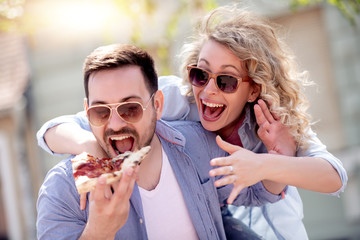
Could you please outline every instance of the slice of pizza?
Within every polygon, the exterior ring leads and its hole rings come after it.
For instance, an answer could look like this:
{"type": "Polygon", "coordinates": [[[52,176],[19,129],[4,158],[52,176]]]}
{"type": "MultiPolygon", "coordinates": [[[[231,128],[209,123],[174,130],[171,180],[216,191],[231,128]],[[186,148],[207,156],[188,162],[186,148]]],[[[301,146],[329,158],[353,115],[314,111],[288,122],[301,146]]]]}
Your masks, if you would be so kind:
{"type": "Polygon", "coordinates": [[[75,156],[72,160],[72,165],[73,175],[75,180],[75,184],[79,194],[85,193],[94,190],[98,179],[101,175],[106,177],[106,184],[110,184],[120,179],[124,170],[129,167],[134,167],[141,163],[141,162],[149,152],[151,147],[150,146],[146,146],[135,152],[128,151],[124,153],[120,154],[114,158],[97,158],[85,152],[79,155],[75,156]]]}

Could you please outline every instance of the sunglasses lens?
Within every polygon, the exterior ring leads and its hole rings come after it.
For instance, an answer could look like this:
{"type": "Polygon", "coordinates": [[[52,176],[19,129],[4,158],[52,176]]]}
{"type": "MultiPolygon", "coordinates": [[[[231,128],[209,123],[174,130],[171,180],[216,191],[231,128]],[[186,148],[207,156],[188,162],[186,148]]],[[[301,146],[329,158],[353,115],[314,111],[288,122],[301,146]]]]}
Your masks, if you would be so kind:
{"type": "Polygon", "coordinates": [[[90,123],[95,126],[101,126],[105,124],[108,120],[110,116],[111,111],[108,107],[102,106],[96,106],[89,108],[87,114],[88,114],[88,118],[90,123]]]}
{"type": "Polygon", "coordinates": [[[138,121],[142,118],[143,113],[143,109],[141,105],[137,103],[127,103],[118,106],[117,111],[120,117],[124,119],[125,121],[129,122],[134,123],[138,121]]]}
{"type": "Polygon", "coordinates": [[[208,73],[200,69],[194,68],[192,68],[189,73],[189,79],[192,85],[200,87],[205,85],[207,82],[209,77],[208,73]]]}
{"type": "Polygon", "coordinates": [[[217,84],[220,90],[226,93],[232,93],[236,91],[238,83],[238,80],[234,77],[226,75],[221,75],[217,77],[217,84]]]}

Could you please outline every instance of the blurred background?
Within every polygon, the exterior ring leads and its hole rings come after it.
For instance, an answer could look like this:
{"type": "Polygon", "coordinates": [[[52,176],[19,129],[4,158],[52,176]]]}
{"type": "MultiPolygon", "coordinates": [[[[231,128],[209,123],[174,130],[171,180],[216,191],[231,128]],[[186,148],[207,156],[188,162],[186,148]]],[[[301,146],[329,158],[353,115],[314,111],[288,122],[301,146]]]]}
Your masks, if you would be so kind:
{"type": "Polygon", "coordinates": [[[270,18],[281,27],[282,35],[294,51],[301,68],[310,72],[310,78],[318,85],[308,89],[306,93],[311,103],[310,112],[317,123],[313,128],[328,149],[343,162],[350,178],[347,187],[340,199],[299,189],[304,205],[304,222],[310,239],[360,239],[360,13],[360,0],[295,0],[254,0],[250,1],[182,0],[140,0],[136,1],[116,0],[0,0],[0,239],[36,239],[36,203],[38,191],[47,171],[63,158],[51,156],[38,147],[35,134],[44,122],[60,115],[75,113],[83,109],[82,65],[86,56],[98,46],[117,42],[133,43],[146,49],[154,56],[159,75],[179,74],[177,54],[183,44],[192,33],[199,17],[215,7],[235,2],[270,18]]]}

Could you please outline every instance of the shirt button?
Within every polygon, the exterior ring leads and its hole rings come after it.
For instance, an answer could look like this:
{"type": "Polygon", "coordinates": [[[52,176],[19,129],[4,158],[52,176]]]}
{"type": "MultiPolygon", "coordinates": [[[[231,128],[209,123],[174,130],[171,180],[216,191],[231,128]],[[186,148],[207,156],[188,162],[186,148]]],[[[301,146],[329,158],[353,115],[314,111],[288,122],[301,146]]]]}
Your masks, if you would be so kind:
{"type": "Polygon", "coordinates": [[[143,219],[141,217],[139,220],[141,224],[143,223],[143,219]]]}

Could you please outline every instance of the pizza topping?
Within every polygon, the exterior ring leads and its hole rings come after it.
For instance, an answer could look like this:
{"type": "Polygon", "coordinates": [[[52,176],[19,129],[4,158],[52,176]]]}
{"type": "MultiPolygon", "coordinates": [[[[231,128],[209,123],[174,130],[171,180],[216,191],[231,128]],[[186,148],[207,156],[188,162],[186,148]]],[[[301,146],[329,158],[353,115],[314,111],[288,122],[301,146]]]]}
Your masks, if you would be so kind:
{"type": "Polygon", "coordinates": [[[73,165],[73,167],[77,170],[73,172],[74,177],[81,176],[87,176],[91,178],[99,177],[101,174],[111,172],[115,170],[115,171],[119,171],[123,160],[122,158],[118,158],[117,161],[113,162],[111,158],[105,158],[97,159],[88,154],[87,153],[88,161],[85,161],[81,160],[73,165]]]}
{"type": "Polygon", "coordinates": [[[122,174],[123,170],[129,167],[134,167],[139,164],[145,157],[149,152],[151,148],[150,145],[142,148],[136,152],[132,152],[128,151],[113,158],[96,158],[85,152],[77,156],[72,159],[72,165],[73,175],[75,180],[75,184],[78,190],[79,194],[83,193],[88,192],[94,189],[97,181],[97,178],[101,176],[106,176],[107,184],[110,184],[120,179],[122,174]]]}

